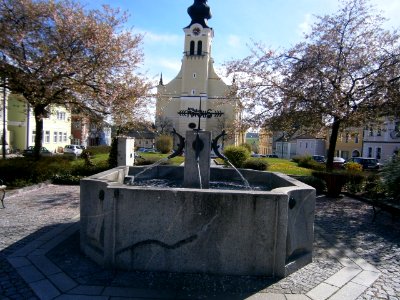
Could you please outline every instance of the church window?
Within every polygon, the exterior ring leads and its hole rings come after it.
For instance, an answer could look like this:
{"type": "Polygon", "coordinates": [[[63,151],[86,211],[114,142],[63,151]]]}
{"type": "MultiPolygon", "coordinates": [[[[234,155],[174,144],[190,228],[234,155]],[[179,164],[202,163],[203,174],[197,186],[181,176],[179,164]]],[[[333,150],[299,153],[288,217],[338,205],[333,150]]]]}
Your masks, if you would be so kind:
{"type": "Polygon", "coordinates": [[[196,73],[193,73],[193,78],[196,78],[196,73]]]}
{"type": "Polygon", "coordinates": [[[196,92],[194,88],[191,92],[191,95],[195,95],[196,92]]]}
{"type": "Polygon", "coordinates": [[[197,55],[202,55],[202,41],[198,41],[197,55]]]}
{"type": "Polygon", "coordinates": [[[190,43],[190,55],[194,55],[195,49],[195,43],[196,42],[192,41],[190,43]]]}

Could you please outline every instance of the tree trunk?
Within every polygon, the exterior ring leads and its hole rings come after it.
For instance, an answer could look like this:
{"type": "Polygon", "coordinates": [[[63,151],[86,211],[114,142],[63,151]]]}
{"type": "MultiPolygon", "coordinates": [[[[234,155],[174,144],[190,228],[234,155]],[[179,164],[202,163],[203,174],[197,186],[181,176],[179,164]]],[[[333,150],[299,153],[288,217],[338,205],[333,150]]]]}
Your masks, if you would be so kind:
{"type": "Polygon", "coordinates": [[[327,157],[327,162],[326,167],[327,171],[332,171],[333,167],[333,159],[335,155],[335,151],[337,139],[340,127],[340,123],[341,121],[336,116],[332,125],[332,131],[330,137],[329,147],[327,157]]]}
{"type": "Polygon", "coordinates": [[[35,127],[36,133],[35,138],[34,155],[35,159],[39,159],[41,155],[40,150],[42,148],[43,134],[43,119],[45,116],[45,107],[47,106],[41,105],[36,105],[38,106],[34,106],[35,127]]]}

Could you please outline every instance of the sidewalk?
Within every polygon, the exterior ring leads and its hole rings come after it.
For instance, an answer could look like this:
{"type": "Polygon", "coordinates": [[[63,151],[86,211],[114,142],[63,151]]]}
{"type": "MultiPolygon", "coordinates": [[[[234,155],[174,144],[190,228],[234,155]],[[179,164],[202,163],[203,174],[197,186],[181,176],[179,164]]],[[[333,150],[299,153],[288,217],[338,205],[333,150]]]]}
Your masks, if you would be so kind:
{"type": "Polygon", "coordinates": [[[129,272],[105,270],[81,254],[79,250],[79,187],[48,185],[38,189],[5,196],[6,209],[0,209],[0,299],[256,299],[316,300],[329,299],[381,299],[400,300],[400,220],[392,221],[390,216],[383,213],[379,214],[376,221],[372,223],[372,208],[358,201],[346,197],[339,199],[328,199],[324,197],[318,197],[316,211],[314,258],[311,264],[280,281],[274,281],[269,278],[258,278],[234,276],[219,276],[192,274],[178,274],[143,272],[129,272]]]}

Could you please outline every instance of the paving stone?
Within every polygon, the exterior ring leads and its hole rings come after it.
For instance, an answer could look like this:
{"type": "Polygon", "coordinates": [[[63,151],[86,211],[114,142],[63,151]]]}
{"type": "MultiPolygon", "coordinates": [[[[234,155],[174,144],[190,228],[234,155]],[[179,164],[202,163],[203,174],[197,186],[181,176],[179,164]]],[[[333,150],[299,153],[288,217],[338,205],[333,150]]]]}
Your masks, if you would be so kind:
{"type": "Polygon", "coordinates": [[[69,291],[78,286],[78,284],[68,276],[64,273],[62,273],[64,272],[48,276],[48,278],[60,291],[65,292],[69,291]]]}
{"type": "Polygon", "coordinates": [[[325,281],[327,284],[335,286],[340,288],[341,287],[345,285],[346,283],[352,279],[362,271],[360,268],[345,267],[336,273],[325,281]]]}
{"type": "Polygon", "coordinates": [[[309,297],[314,300],[323,300],[327,299],[340,289],[339,288],[335,286],[330,285],[325,283],[321,283],[306,294],[309,297]]]}
{"type": "Polygon", "coordinates": [[[343,288],[339,289],[329,300],[345,300],[343,299],[350,300],[354,300],[358,298],[366,289],[366,287],[352,282],[346,284],[343,288]]]}
{"type": "Polygon", "coordinates": [[[9,257],[8,260],[14,268],[19,268],[25,266],[31,265],[31,261],[24,257],[9,257]]]}
{"type": "Polygon", "coordinates": [[[53,299],[58,296],[60,295],[60,293],[49,280],[42,280],[36,282],[30,283],[31,288],[32,288],[38,297],[42,300],[53,299]]]}
{"type": "Polygon", "coordinates": [[[92,286],[84,285],[80,285],[76,287],[69,291],[69,294],[73,294],[80,295],[78,294],[93,296],[100,296],[102,293],[104,289],[104,287],[102,286],[92,286]]]}
{"type": "Polygon", "coordinates": [[[106,287],[101,295],[108,296],[130,297],[143,298],[151,298],[166,299],[170,299],[174,297],[175,296],[175,292],[164,291],[160,290],[160,291],[148,289],[138,289],[130,288],[110,287],[106,287]]]}
{"type": "Polygon", "coordinates": [[[44,255],[40,256],[29,256],[29,260],[35,265],[37,269],[45,275],[47,276],[59,273],[61,272],[61,269],[58,267],[46,257],[44,255]]]}
{"type": "Polygon", "coordinates": [[[295,295],[287,294],[285,295],[286,299],[287,300],[310,300],[310,298],[304,295],[295,295]]]}
{"type": "MultiPolygon", "coordinates": [[[[109,297],[105,296],[96,296],[78,295],[68,295],[64,294],[55,298],[57,300],[109,300],[109,297]]],[[[127,300],[127,298],[122,298],[125,300],[127,300]]],[[[142,298],[141,300],[143,300],[142,298]]]]}
{"type": "Polygon", "coordinates": [[[247,298],[244,299],[248,300],[286,300],[286,299],[285,295],[281,294],[265,293],[258,293],[256,294],[251,296],[247,298]]]}
{"type": "Polygon", "coordinates": [[[368,287],[371,285],[379,278],[380,274],[380,273],[373,272],[369,271],[363,271],[351,280],[354,284],[355,283],[368,287]]]}
{"type": "Polygon", "coordinates": [[[33,265],[30,265],[19,268],[17,268],[17,271],[20,275],[25,281],[25,282],[30,283],[39,281],[45,279],[44,275],[35,267],[33,265]]]}

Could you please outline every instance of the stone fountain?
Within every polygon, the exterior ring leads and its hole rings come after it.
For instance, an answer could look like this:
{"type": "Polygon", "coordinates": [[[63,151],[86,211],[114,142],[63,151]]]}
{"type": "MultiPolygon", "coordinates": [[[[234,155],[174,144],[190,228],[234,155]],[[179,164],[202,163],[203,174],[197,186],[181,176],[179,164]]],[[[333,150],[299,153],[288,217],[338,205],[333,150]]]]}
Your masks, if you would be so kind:
{"type": "Polygon", "coordinates": [[[209,168],[209,141],[210,133],[195,129],[187,132],[185,144],[185,166],[156,166],[143,172],[143,167],[121,166],[81,180],[81,220],[80,243],[82,251],[98,263],[106,267],[128,270],[157,271],[259,276],[284,277],[304,266],[312,261],[313,231],[315,200],[315,189],[283,174],[242,169],[241,173],[251,185],[263,186],[263,190],[233,190],[208,188],[210,181],[241,182],[240,176],[231,168],[209,168]],[[140,179],[172,179],[183,182],[183,187],[139,186],[123,184],[128,179],[141,172],[140,179]],[[200,175],[203,189],[198,187],[200,175]],[[199,152],[199,145],[203,146],[199,152]]]}

